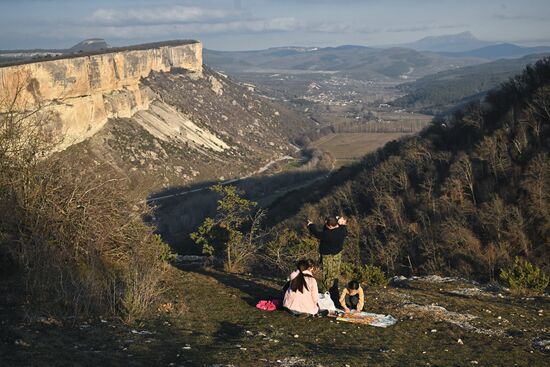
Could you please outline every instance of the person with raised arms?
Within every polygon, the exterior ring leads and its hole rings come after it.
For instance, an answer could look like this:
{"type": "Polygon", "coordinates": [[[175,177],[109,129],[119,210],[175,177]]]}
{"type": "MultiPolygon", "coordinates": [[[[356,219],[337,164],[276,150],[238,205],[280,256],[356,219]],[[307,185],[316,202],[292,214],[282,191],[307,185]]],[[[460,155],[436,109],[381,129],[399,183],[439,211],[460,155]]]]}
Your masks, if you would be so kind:
{"type": "Polygon", "coordinates": [[[337,305],[339,300],[338,279],[340,275],[340,270],[342,258],[341,254],[347,233],[347,218],[335,216],[326,218],[325,225],[321,231],[312,221],[308,220],[307,226],[310,233],[319,240],[319,250],[322,267],[322,280],[323,292],[330,292],[331,297],[337,305]]]}

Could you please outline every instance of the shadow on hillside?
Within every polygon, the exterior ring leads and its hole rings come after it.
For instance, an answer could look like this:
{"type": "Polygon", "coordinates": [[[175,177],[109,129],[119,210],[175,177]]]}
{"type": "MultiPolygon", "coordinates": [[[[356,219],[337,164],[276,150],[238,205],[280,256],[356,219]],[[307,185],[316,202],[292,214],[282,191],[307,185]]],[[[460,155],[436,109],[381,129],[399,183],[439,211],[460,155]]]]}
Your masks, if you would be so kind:
{"type": "MultiPolygon", "coordinates": [[[[215,181],[207,181],[185,186],[171,188],[149,195],[149,204],[153,209],[153,214],[144,221],[154,225],[161,236],[174,250],[181,254],[199,254],[200,251],[189,238],[189,234],[196,230],[206,217],[215,215],[216,207],[219,196],[208,188],[221,182],[215,181]]],[[[311,185],[319,186],[330,176],[328,171],[315,170],[307,172],[290,172],[267,176],[257,176],[233,182],[227,180],[224,185],[234,185],[243,193],[245,198],[258,202],[259,206],[268,209],[268,217],[265,223],[271,226],[288,217],[297,213],[304,201],[298,200],[286,201],[281,198],[290,193],[301,192],[307,187],[308,192],[312,191],[311,185]],[[270,207],[277,207],[276,213],[270,214],[270,207]],[[284,213],[284,215],[274,215],[278,213],[284,213]]],[[[298,197],[305,197],[303,193],[298,197]]]]}
{"type": "Polygon", "coordinates": [[[242,300],[251,306],[254,307],[260,299],[267,299],[280,298],[282,295],[282,283],[280,288],[265,285],[252,280],[247,279],[243,276],[211,270],[207,270],[200,266],[181,266],[179,269],[190,272],[194,272],[198,274],[214,278],[218,282],[228,287],[238,290],[244,294],[242,300]]]}

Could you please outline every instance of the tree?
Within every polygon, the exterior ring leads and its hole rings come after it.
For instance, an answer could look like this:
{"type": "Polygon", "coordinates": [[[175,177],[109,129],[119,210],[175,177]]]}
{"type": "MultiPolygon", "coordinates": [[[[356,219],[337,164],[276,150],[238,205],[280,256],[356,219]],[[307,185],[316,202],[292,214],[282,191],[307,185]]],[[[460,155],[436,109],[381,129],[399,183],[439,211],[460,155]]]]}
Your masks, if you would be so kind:
{"type": "Polygon", "coordinates": [[[461,184],[464,190],[467,191],[471,198],[474,205],[476,205],[476,199],[474,187],[475,176],[474,175],[472,163],[469,157],[464,153],[460,153],[450,169],[452,176],[458,180],[461,184]]]}
{"type": "Polygon", "coordinates": [[[261,240],[266,235],[261,229],[261,222],[265,214],[264,209],[255,210],[257,203],[243,198],[234,186],[224,186],[220,184],[212,187],[212,191],[222,195],[217,204],[217,212],[215,218],[206,218],[201,226],[191,236],[197,245],[201,246],[204,254],[223,258],[225,271],[238,272],[246,269],[257,253],[261,246],[261,240]]]}

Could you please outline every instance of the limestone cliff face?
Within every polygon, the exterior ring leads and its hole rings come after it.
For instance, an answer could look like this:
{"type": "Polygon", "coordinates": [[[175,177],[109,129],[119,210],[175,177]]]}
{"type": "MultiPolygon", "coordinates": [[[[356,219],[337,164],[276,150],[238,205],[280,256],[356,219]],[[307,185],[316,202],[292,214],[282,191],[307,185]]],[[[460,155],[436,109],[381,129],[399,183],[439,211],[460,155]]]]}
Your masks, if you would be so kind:
{"type": "MultiPolygon", "coordinates": [[[[20,90],[17,108],[29,110],[41,105],[51,114],[55,128],[65,135],[61,149],[90,137],[102,128],[109,118],[118,117],[131,117],[137,112],[149,108],[150,99],[140,86],[140,80],[154,71],[169,71],[173,68],[182,68],[198,73],[202,73],[202,44],[198,42],[188,42],[179,44],[157,45],[144,49],[121,49],[106,53],[76,57],[72,57],[5,67],[0,68],[0,97],[3,101],[12,99],[17,90],[20,90]]],[[[5,105],[0,108],[6,110],[5,105]]]]}

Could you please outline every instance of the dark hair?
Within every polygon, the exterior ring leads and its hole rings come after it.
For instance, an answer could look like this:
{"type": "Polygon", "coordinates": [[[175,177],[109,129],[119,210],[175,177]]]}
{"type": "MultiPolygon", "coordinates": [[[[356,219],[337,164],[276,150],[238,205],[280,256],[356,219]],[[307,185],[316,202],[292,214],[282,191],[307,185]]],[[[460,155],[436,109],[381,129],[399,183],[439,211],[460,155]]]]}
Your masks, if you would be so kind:
{"type": "Polygon", "coordinates": [[[294,292],[299,291],[303,294],[303,289],[309,290],[305,281],[305,277],[311,277],[311,275],[302,273],[305,271],[315,266],[315,263],[310,259],[304,259],[297,262],[297,269],[299,270],[299,274],[291,280],[290,285],[290,289],[294,292]]]}
{"type": "Polygon", "coordinates": [[[332,216],[326,218],[326,225],[333,227],[336,227],[338,224],[338,219],[336,217],[332,216]]]}
{"type": "Polygon", "coordinates": [[[348,288],[352,290],[355,290],[359,289],[359,282],[355,280],[353,280],[348,283],[348,288]]]}

